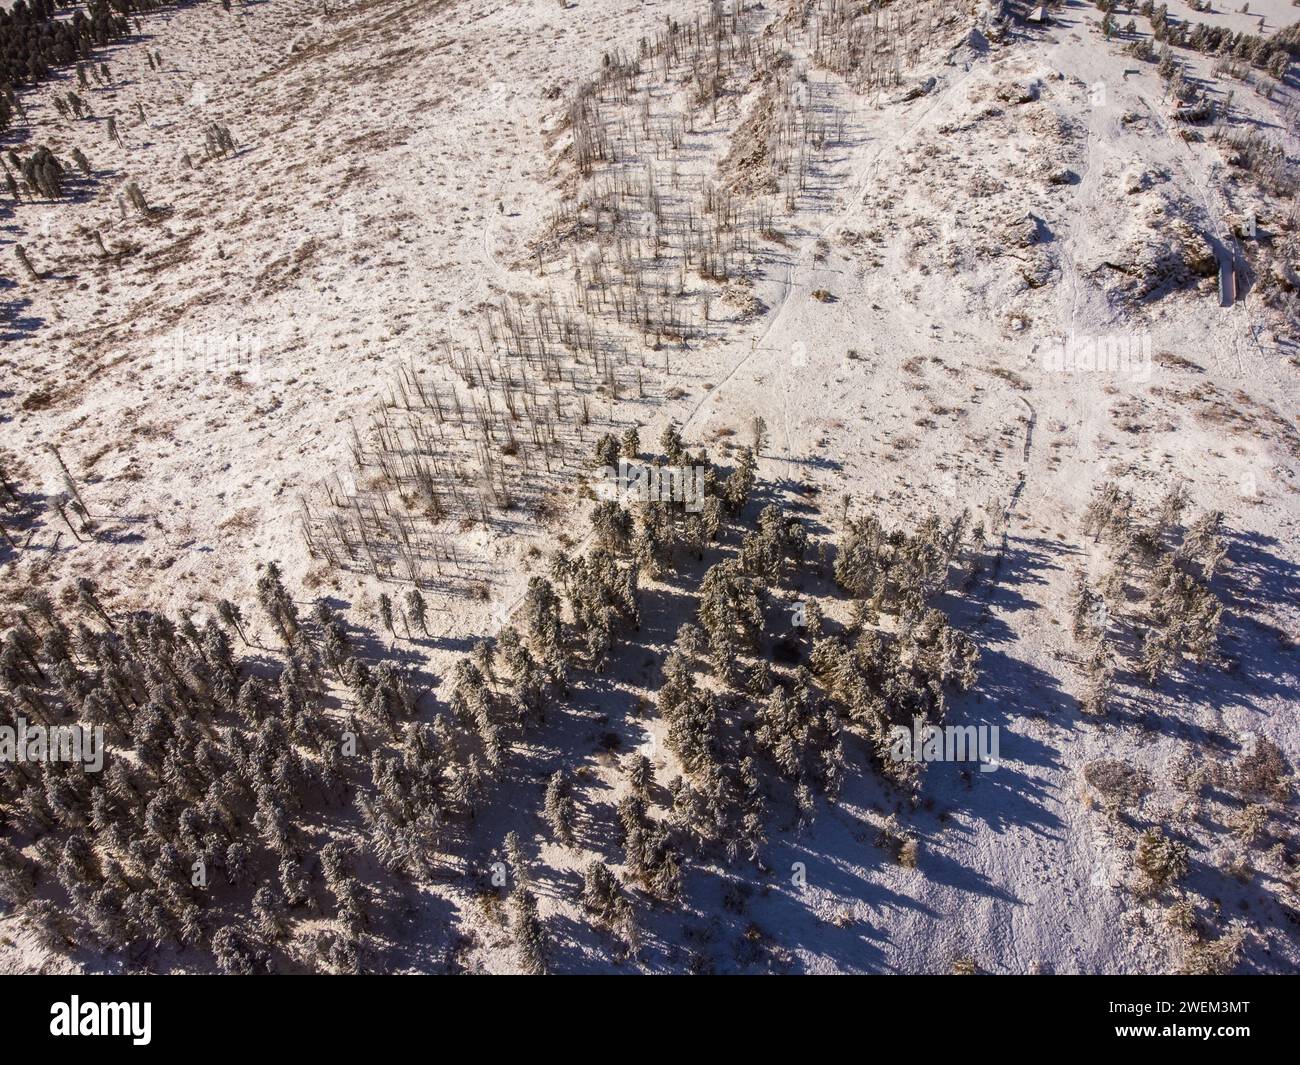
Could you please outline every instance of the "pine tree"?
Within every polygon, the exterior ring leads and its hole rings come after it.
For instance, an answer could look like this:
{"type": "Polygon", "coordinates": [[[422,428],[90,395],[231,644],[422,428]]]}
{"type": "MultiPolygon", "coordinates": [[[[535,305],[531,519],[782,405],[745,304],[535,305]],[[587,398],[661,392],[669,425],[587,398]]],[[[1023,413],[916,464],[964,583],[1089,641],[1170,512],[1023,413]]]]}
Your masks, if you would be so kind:
{"type": "Polygon", "coordinates": [[[1143,873],[1150,888],[1155,891],[1160,891],[1185,877],[1189,868],[1189,853],[1186,846],[1165,836],[1157,827],[1146,830],[1140,837],[1134,853],[1135,866],[1143,873]]]}
{"type": "Polygon", "coordinates": [[[634,795],[644,801],[648,801],[653,780],[653,768],[648,757],[640,753],[636,753],[629,756],[626,766],[626,777],[634,795]]]}
{"type": "Polygon", "coordinates": [[[607,433],[598,438],[594,452],[594,460],[597,467],[617,468],[620,450],[619,440],[610,433],[607,433]]]}
{"type": "Polygon", "coordinates": [[[564,770],[557,770],[549,779],[544,798],[544,814],[556,838],[557,842],[564,846],[572,846],[575,839],[576,808],[569,779],[564,770]]]}
{"type": "Polygon", "coordinates": [[[264,885],[256,890],[253,900],[253,911],[256,929],[259,935],[268,942],[275,943],[285,939],[289,930],[289,923],[285,914],[284,899],[273,885],[264,885]]]}
{"type": "Polygon", "coordinates": [[[103,621],[110,631],[116,631],[109,616],[103,607],[98,597],[98,588],[94,581],[86,578],[79,578],[76,582],[77,603],[84,612],[95,614],[103,621]]]}
{"type": "Polygon", "coordinates": [[[638,430],[635,426],[631,426],[622,434],[620,453],[621,457],[631,462],[637,461],[640,456],[640,443],[638,430]]]}
{"type": "Polygon", "coordinates": [[[1143,639],[1140,670],[1150,686],[1155,687],[1161,678],[1168,670],[1174,658],[1171,634],[1154,627],[1147,630],[1143,639]]]}
{"type": "Polygon", "coordinates": [[[546,955],[547,943],[544,927],[538,913],[536,901],[531,892],[520,884],[510,894],[508,902],[511,932],[521,967],[527,975],[545,975],[547,971],[546,955]]]}
{"type": "Polygon", "coordinates": [[[1170,47],[1166,44],[1162,47],[1156,70],[1161,79],[1167,82],[1171,80],[1178,71],[1178,67],[1170,47]]]}
{"type": "Polygon", "coordinates": [[[1076,639],[1081,639],[1095,630],[1098,608],[1102,601],[1090,590],[1086,574],[1079,568],[1072,573],[1070,595],[1070,604],[1072,623],[1072,632],[1076,639]]]}
{"type": "Polygon", "coordinates": [[[1106,716],[1112,693],[1113,670],[1103,637],[1098,637],[1088,664],[1088,677],[1080,708],[1085,715],[1096,717],[1106,716]]]}
{"type": "Polygon", "coordinates": [[[531,880],[530,866],[520,838],[517,832],[511,831],[506,836],[504,842],[504,849],[508,867],[517,884],[526,886],[531,880]]]}
{"type": "Polygon", "coordinates": [[[406,595],[406,607],[410,617],[414,619],[426,637],[430,636],[427,620],[427,606],[424,597],[417,588],[411,588],[406,595]]]}
{"type": "Polygon", "coordinates": [[[622,553],[629,548],[631,541],[632,524],[630,515],[614,500],[605,500],[597,503],[592,512],[591,523],[596,545],[610,551],[622,553]]]}
{"type": "Polygon", "coordinates": [[[561,602],[549,580],[540,576],[532,576],[530,580],[521,611],[527,633],[543,656],[556,655],[563,657],[562,649],[563,645],[560,612],[561,602]]]}
{"type": "Polygon", "coordinates": [[[753,490],[756,478],[756,462],[753,449],[746,447],[741,450],[737,465],[728,476],[722,488],[722,496],[728,510],[733,516],[739,514],[748,501],[753,490]]]}
{"type": "Polygon", "coordinates": [[[269,959],[262,952],[254,950],[240,931],[233,926],[227,926],[216,933],[212,940],[213,955],[221,972],[227,975],[252,975],[269,971],[270,967],[269,959]]]}
{"type": "Polygon", "coordinates": [[[381,593],[378,602],[378,610],[380,619],[384,625],[389,631],[393,638],[397,639],[394,625],[393,606],[391,599],[386,593],[381,593]]]}
{"type": "Polygon", "coordinates": [[[669,465],[680,465],[685,456],[683,441],[675,422],[670,422],[661,435],[660,444],[669,465]]]}
{"type": "Polygon", "coordinates": [[[241,609],[235,604],[225,599],[219,599],[215,605],[217,614],[222,623],[233,629],[239,636],[244,645],[249,647],[249,642],[243,628],[243,615],[241,609]]]}
{"type": "Polygon", "coordinates": [[[594,858],[584,871],[582,897],[583,908],[588,914],[609,927],[613,927],[628,920],[630,907],[623,895],[617,879],[605,863],[594,858]]]}

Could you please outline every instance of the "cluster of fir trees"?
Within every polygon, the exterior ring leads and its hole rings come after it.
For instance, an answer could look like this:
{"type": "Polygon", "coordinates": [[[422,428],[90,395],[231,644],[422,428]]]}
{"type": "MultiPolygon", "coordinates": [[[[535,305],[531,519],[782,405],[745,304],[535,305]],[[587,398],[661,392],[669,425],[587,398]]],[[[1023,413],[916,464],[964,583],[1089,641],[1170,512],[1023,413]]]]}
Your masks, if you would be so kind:
{"type": "MultiPolygon", "coordinates": [[[[64,165],[46,145],[40,145],[24,158],[20,158],[12,149],[7,154],[8,163],[20,176],[23,190],[29,199],[42,197],[48,200],[58,200],[63,194],[67,171],[64,165]]],[[[19,182],[6,165],[5,171],[8,188],[16,202],[19,198],[19,182]]]]}
{"type": "MultiPolygon", "coordinates": [[[[700,579],[695,615],[683,623],[664,663],[655,705],[666,727],[666,743],[684,772],[667,783],[669,801],[665,818],[648,820],[639,784],[619,806],[626,867],[653,894],[667,896],[680,881],[682,864],[696,854],[716,852],[727,860],[757,860],[775,811],[791,804],[801,823],[812,816],[818,793],[833,801],[841,789],[847,762],[845,741],[852,729],[883,740],[888,722],[910,723],[914,713],[936,722],[945,714],[945,691],[968,689],[976,680],[974,644],[928,603],[947,583],[955,562],[968,560],[981,537],[965,515],[948,524],[931,517],[914,533],[887,533],[874,522],[851,523],[836,551],[835,573],[844,589],[858,599],[851,626],[829,634],[815,597],[801,605],[801,624],[811,648],[807,663],[790,672],[774,670],[768,643],[783,586],[814,577],[824,562],[809,558],[809,537],[802,523],[771,503],[761,509],[734,552],[709,565],[700,579]],[[874,624],[882,612],[898,613],[898,622],[888,633],[874,624]]],[[[630,514],[601,504],[601,528],[620,530],[604,540],[633,558],[651,557],[656,576],[698,562],[709,538],[681,534],[697,519],[678,503],[634,505],[630,514]]],[[[745,516],[755,484],[753,451],[747,448],[727,475],[711,469],[705,481],[708,498],[722,518],[745,516]]],[[[664,464],[707,460],[687,453],[674,426],[661,439],[664,464]]],[[[632,757],[629,773],[644,773],[640,755],[632,757]]],[[[608,465],[611,451],[596,457],[608,465]]]]}
{"type": "MultiPolygon", "coordinates": [[[[1280,81],[1285,78],[1291,61],[1300,53],[1300,25],[1289,26],[1268,37],[1231,30],[1229,27],[1169,21],[1167,4],[1156,5],[1150,0],[1145,0],[1139,12],[1150,21],[1154,42],[1168,47],[1185,47],[1209,56],[1238,60],[1268,71],[1271,76],[1280,81]]],[[[1155,50],[1146,39],[1135,39],[1129,49],[1140,58],[1150,59],[1155,50]]],[[[1106,13],[1105,26],[1113,25],[1116,0],[1098,0],[1097,7],[1106,13]]],[[[1126,27],[1127,36],[1135,37],[1137,26],[1131,19],[1126,27]]]]}
{"type": "MultiPolygon", "coordinates": [[[[640,503],[620,518],[597,508],[587,557],[555,556],[550,578],[534,576],[513,623],[456,662],[447,707],[424,713],[409,677],[393,663],[368,661],[342,617],[323,601],[303,617],[273,564],[262,569],[255,590],[260,614],[279,646],[276,666],[235,652],[250,639],[242,608],[222,600],[203,626],[146,612],[115,618],[88,581],[65,594],[61,607],[79,612],[74,630],[48,598],[34,595],[0,649],[0,701],[6,718],[104,725],[112,753],[102,779],[61,763],[27,764],[0,782],[5,844],[0,850],[0,891],[52,947],[90,946],[109,951],[166,944],[207,952],[224,972],[264,972],[279,953],[329,971],[356,971],[377,910],[370,865],[417,882],[434,874],[471,835],[478,810],[506,771],[511,751],[569,691],[575,671],[604,669],[639,624],[639,556],[655,559],[656,572],[693,565],[714,538],[695,524],[703,513],[744,520],[756,486],[753,453],[746,448],[727,474],[709,466],[706,507],[690,510],[680,501],[640,503]],[[365,846],[350,847],[321,828],[351,809],[364,830],[365,846]],[[329,930],[303,942],[302,924],[330,916],[329,930]],[[600,522],[611,520],[628,535],[604,542],[600,522]]],[[[701,853],[757,861],[775,811],[783,804],[810,818],[818,794],[835,799],[847,768],[846,737],[865,723],[905,719],[914,709],[939,719],[945,691],[973,683],[975,650],[936,610],[913,607],[937,588],[934,553],[959,554],[952,527],[929,521],[920,532],[862,545],[863,527],[849,530],[839,553],[872,558],[835,567],[866,596],[843,631],[829,634],[815,599],[803,613],[810,668],[776,671],[763,649],[765,626],[783,584],[810,575],[809,542],[803,525],[773,504],[763,507],[734,550],[704,572],[695,615],[683,625],[665,665],[658,706],[683,773],[667,782],[664,816],[654,815],[654,769],[642,753],[626,760],[627,792],[617,809],[622,879],[599,861],[586,869],[581,902],[593,921],[636,943],[631,887],[667,904],[679,898],[686,864],[701,853]],[[887,633],[869,623],[881,610],[901,613],[897,628],[887,633]]],[[[516,838],[511,861],[522,873],[507,903],[515,947],[525,971],[546,971],[547,938],[516,838]]],[[[562,769],[548,781],[540,812],[559,846],[576,846],[582,825],[574,776],[562,769]]],[[[707,462],[707,454],[690,455],[671,426],[657,462],[707,462]]],[[[407,593],[410,615],[427,631],[423,599],[407,593]]]]}
{"type": "MultiPolygon", "coordinates": [[[[55,68],[77,64],[81,72],[95,49],[131,32],[127,16],[156,10],[164,6],[159,0],[89,0],[84,9],[77,7],[69,18],[58,18],[59,5],[52,0],[17,0],[10,9],[0,11],[0,133],[11,125],[14,114],[22,114],[18,92],[48,79],[55,68]]],[[[107,77],[106,68],[101,64],[99,68],[91,67],[99,76],[107,77]]]]}
{"type": "Polygon", "coordinates": [[[19,910],[44,944],[57,951],[78,947],[113,953],[164,947],[208,953],[225,972],[266,971],[277,948],[322,969],[351,971],[361,964],[362,941],[376,905],[366,868],[372,858],[392,873],[412,879],[425,876],[482,799],[492,777],[473,756],[479,738],[443,712],[425,721],[409,677],[393,662],[367,662],[354,635],[326,603],[302,618],[273,564],[266,566],[257,583],[258,605],[280,645],[272,667],[269,647],[243,658],[235,642],[248,643],[242,609],[224,601],[202,625],[146,611],[114,617],[92,582],[81,580],[56,603],[34,592],[0,645],[0,723],[101,727],[108,753],[102,773],[87,773],[82,762],[16,761],[0,777],[0,899],[19,910]],[[322,848],[325,822],[345,815],[354,808],[368,838],[365,853],[353,853],[339,839],[322,848]],[[333,931],[289,951],[300,921],[332,915],[333,931]]]}
{"type": "Polygon", "coordinates": [[[601,546],[629,556],[646,576],[653,579],[675,568],[684,557],[702,558],[707,547],[718,538],[727,519],[736,517],[755,490],[757,462],[752,448],[742,448],[733,471],[723,477],[710,461],[706,448],[692,453],[686,447],[675,424],[670,424],[660,437],[661,455],[642,456],[638,434],[634,428],[624,433],[621,442],[608,433],[597,441],[594,458],[596,466],[614,467],[620,458],[645,465],[649,469],[679,474],[686,469],[703,469],[702,499],[651,501],[628,510],[614,500],[604,500],[593,509],[593,534],[601,546]]]}
{"type": "MultiPolygon", "coordinates": [[[[846,738],[855,733],[865,739],[886,773],[899,780],[913,779],[915,767],[894,764],[886,758],[890,724],[911,725],[915,715],[935,724],[945,717],[947,692],[968,690],[976,682],[978,653],[970,638],[953,627],[941,611],[923,603],[939,589],[936,577],[919,586],[899,572],[882,593],[876,581],[851,582],[870,598],[856,598],[850,622],[832,633],[815,598],[800,604],[803,636],[811,645],[806,664],[779,673],[761,647],[776,594],[787,579],[811,575],[804,528],[771,504],[761,512],[758,528],[745,535],[737,556],[717,562],[704,576],[696,619],[683,625],[666,662],[657,706],[667,725],[667,743],[686,771],[686,780],[672,783],[672,814],[699,844],[720,846],[728,858],[758,854],[775,801],[792,800],[800,824],[812,817],[818,794],[833,802],[842,787],[847,763],[846,738]],[[881,612],[896,612],[892,627],[877,626],[881,612]],[[700,683],[699,665],[706,664],[715,684],[700,683]]],[[[836,575],[862,576],[857,563],[839,564],[860,545],[852,525],[837,548],[836,575]]]]}
{"type": "Polygon", "coordinates": [[[1136,669],[1153,687],[1186,656],[1199,663],[1215,661],[1224,607],[1212,585],[1228,560],[1222,511],[1208,510],[1184,522],[1190,500],[1183,484],[1175,485],[1150,512],[1140,507],[1131,494],[1109,480],[1098,487],[1083,516],[1083,532],[1108,549],[1109,570],[1095,587],[1081,569],[1072,575],[1069,604],[1073,634],[1090,647],[1087,662],[1088,685],[1082,702],[1085,713],[1104,715],[1113,689],[1114,652],[1126,642],[1116,638],[1127,632],[1137,636],[1136,669]]]}

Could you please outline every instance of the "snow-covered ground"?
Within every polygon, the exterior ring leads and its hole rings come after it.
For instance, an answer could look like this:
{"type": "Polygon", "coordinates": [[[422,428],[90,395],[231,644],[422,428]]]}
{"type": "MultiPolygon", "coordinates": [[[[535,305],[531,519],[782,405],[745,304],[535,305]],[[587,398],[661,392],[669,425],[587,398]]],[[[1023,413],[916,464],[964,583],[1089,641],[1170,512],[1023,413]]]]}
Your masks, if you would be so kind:
{"type": "MultiPolygon", "coordinates": [[[[1196,847],[1187,889],[1218,915],[1210,937],[1245,931],[1244,968],[1273,973],[1298,966],[1295,805],[1278,806],[1272,830],[1283,848],[1260,854],[1249,878],[1228,871],[1241,849],[1212,798],[1192,804],[1172,780],[1176,762],[1229,762],[1254,733],[1299,757],[1297,324],[1252,293],[1225,308],[1214,271],[1138,299],[1118,266],[1150,263],[1146,249],[1174,239],[1191,257],[1248,215],[1294,253],[1295,209],[1234,172],[1212,139],[1184,140],[1155,68],[1101,37],[1095,7],[1070,1],[1041,26],[1015,20],[1004,41],[971,32],[986,5],[953,4],[959,18],[917,49],[895,90],[861,93],[810,60],[808,31],[777,31],[806,72],[806,92],[843,123],[814,161],[810,182],[756,253],[751,289],[762,313],[725,317],[687,351],[643,355],[644,393],[607,401],[598,425],[638,425],[646,442],[675,420],[688,441],[722,442],[762,416],[770,430],[759,473],[833,529],[844,505],[898,522],[971,510],[1008,519],[1004,563],[986,603],[955,602],[953,619],[982,646],[981,684],[953,706],[957,721],[1000,727],[1002,766],[989,775],[934,764],[914,807],[861,767],[806,832],[773,831],[762,869],[698,870],[688,880],[686,914],[652,914],[644,967],[677,970],[702,942],[720,970],[944,972],[962,957],[991,972],[1144,972],[1177,968],[1182,957],[1159,904],[1132,891],[1132,839],[1147,824],[1175,824],[1196,847]],[[1182,480],[1196,509],[1220,508],[1231,531],[1224,647],[1236,669],[1195,671],[1155,693],[1129,685],[1108,720],[1081,715],[1082,659],[1066,606],[1074,567],[1101,575],[1106,557],[1079,523],[1096,486],[1115,479],[1149,506],[1182,480]],[[1096,758],[1121,759],[1148,772],[1152,787],[1130,823],[1107,815],[1088,795],[1081,768],[1096,758]],[[1059,369],[1051,355],[1068,338],[1131,338],[1136,361],[1112,371],[1059,369]],[[876,839],[892,813],[921,841],[914,869],[890,861],[876,839]],[[755,926],[771,950],[743,956],[728,945],[755,926]],[[753,889],[740,908],[723,899],[735,879],[753,889]]],[[[72,77],[29,93],[17,141],[87,155],[94,174],[72,203],[3,202],[0,241],[21,244],[45,280],[30,282],[6,247],[0,429],[3,469],[31,490],[58,486],[55,443],[98,523],[98,538],[79,543],[51,516],[0,574],[9,604],[28,587],[91,575],[114,608],[187,608],[248,594],[258,561],[279,559],[290,587],[338,596],[366,617],[386,583],[311,558],[299,522],[328,478],[358,479],[352,452],[407,366],[438,382],[456,378],[455,350],[476,348],[482,307],[507,297],[575,299],[570,250],[539,256],[572,183],[565,101],[610,55],[708,7],[699,0],[314,3],[275,0],[246,6],[188,5],[144,19],[147,40],[106,50],[114,82],[83,92],[94,118],[64,120],[49,101],[72,77]],[[204,162],[205,129],[226,126],[237,150],[204,162]],[[118,199],[132,181],[158,214],[148,221],[118,199]]],[[[545,520],[452,530],[465,578],[436,603],[426,668],[441,678],[470,638],[494,631],[581,507],[576,477],[545,520]]],[[[543,845],[542,916],[565,932],[557,970],[634,969],[585,931],[564,883],[587,864],[583,852],[543,845]]],[[[1298,157],[1295,74],[1270,99],[1211,72],[1211,61],[1180,49],[1176,56],[1234,116],[1298,157]]],[[[746,88],[660,172],[705,180],[758,91],[746,88]]],[[[1174,0],[1169,14],[1269,35],[1298,18],[1285,0],[1201,16],[1174,0]]],[[[614,765],[578,731],[563,762],[584,768],[584,801],[611,805],[622,783],[614,765]]],[[[479,926],[469,887],[451,883],[417,920],[479,926]]],[[[809,4],[746,5],[755,35],[809,4]]],[[[424,927],[402,964],[427,968],[446,936],[424,927]]],[[[514,963],[487,927],[472,962],[496,972],[514,963]]],[[[485,834],[533,824],[508,798],[485,834]]],[[[25,949],[0,939],[9,966],[37,964],[25,949]]],[[[522,780],[517,792],[535,806],[539,785],[522,780]]]]}

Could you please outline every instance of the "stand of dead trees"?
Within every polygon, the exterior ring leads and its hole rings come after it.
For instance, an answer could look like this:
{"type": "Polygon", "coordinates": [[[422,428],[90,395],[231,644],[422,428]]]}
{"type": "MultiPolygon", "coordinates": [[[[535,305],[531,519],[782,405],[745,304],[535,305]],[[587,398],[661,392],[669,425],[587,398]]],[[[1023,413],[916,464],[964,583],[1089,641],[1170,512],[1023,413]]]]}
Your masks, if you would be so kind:
{"type": "MultiPolygon", "coordinates": [[[[816,83],[791,55],[790,46],[811,47],[807,29],[783,23],[780,33],[758,33],[743,3],[719,1],[695,21],[668,22],[632,55],[609,53],[598,75],[579,86],[566,105],[567,157],[577,183],[534,247],[539,267],[558,264],[572,281],[569,297],[553,288],[526,304],[507,300],[483,314],[474,344],[460,350],[452,342],[401,369],[371,424],[353,428],[352,467],[347,476],[329,478],[302,497],[301,520],[310,552],[332,566],[466,592],[480,585],[483,565],[456,545],[456,531],[472,524],[508,523],[513,512],[546,521],[572,487],[594,437],[608,430],[617,400],[654,398],[657,382],[690,356],[691,344],[757,309],[745,286],[764,242],[780,238],[779,223],[816,184],[820,159],[846,135],[829,83],[816,83]],[[691,170],[692,139],[736,113],[755,81],[761,86],[713,173],[691,170]],[[692,87],[684,110],[674,110],[681,82],[692,87]]],[[[903,51],[895,67],[928,40],[943,17],[924,6],[908,15],[872,13],[867,38],[903,51]]],[[[828,4],[823,18],[856,26],[859,17],[842,4],[828,4]]]]}

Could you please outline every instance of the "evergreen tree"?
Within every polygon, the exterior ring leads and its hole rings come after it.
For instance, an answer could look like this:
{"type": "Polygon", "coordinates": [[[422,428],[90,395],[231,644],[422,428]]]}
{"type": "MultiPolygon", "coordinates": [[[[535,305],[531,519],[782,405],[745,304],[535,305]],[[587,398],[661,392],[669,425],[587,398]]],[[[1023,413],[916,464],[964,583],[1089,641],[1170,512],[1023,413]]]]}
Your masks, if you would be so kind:
{"type": "Polygon", "coordinates": [[[529,975],[544,975],[547,971],[546,955],[547,943],[544,927],[539,916],[535,898],[528,889],[519,885],[510,894],[508,904],[511,932],[522,970],[529,975]]]}
{"type": "Polygon", "coordinates": [[[564,846],[571,846],[575,843],[576,807],[572,794],[572,788],[567,774],[562,770],[557,770],[549,779],[544,798],[544,813],[558,843],[564,846]]]}
{"type": "Polygon", "coordinates": [[[640,456],[640,442],[637,428],[633,426],[625,430],[621,438],[620,456],[630,462],[636,462],[640,456]]]}
{"type": "Polygon", "coordinates": [[[426,602],[420,591],[416,588],[411,588],[406,595],[405,603],[408,614],[419,626],[423,634],[428,638],[429,634],[426,602]]]}

